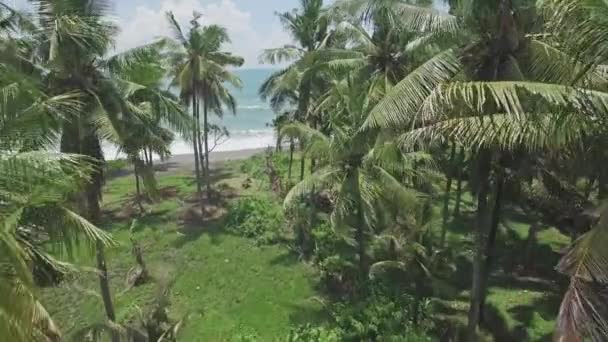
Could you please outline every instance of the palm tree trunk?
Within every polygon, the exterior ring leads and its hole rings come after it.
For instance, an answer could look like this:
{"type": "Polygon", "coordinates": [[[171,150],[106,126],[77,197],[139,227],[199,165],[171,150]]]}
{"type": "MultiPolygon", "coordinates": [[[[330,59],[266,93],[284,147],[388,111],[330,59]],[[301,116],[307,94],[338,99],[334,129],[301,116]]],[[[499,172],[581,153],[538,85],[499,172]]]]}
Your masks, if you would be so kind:
{"type": "Polygon", "coordinates": [[[453,177],[453,172],[454,168],[453,165],[455,162],[456,149],[456,145],[452,143],[448,168],[446,184],[446,188],[444,196],[443,207],[443,212],[442,229],[440,243],[440,248],[444,248],[447,234],[447,228],[449,216],[449,202],[451,193],[453,177]]]}
{"type": "Polygon", "coordinates": [[[141,199],[140,180],[138,169],[137,160],[134,164],[134,173],[136,184],[136,199],[140,212],[140,214],[144,212],[144,209],[142,205],[141,199]]]}
{"type": "Polygon", "coordinates": [[[201,132],[199,127],[199,130],[197,134],[197,142],[199,153],[199,160],[200,168],[203,180],[204,179],[206,179],[207,171],[205,167],[205,159],[206,157],[204,153],[202,132],[201,132]]]}
{"type": "Polygon", "coordinates": [[[281,152],[282,148],[281,150],[281,138],[280,134],[277,133],[277,138],[275,150],[277,153],[281,152]]]}
{"type": "Polygon", "coordinates": [[[96,253],[97,269],[99,273],[100,289],[103,302],[107,318],[114,323],[116,320],[115,315],[109,284],[107,269],[105,258],[104,245],[99,241],[97,241],[96,246],[96,253]]]}
{"type": "Polygon", "coordinates": [[[153,158],[153,152],[151,147],[148,148],[149,152],[149,167],[152,169],[154,165],[153,158]]]}
{"type": "Polygon", "coordinates": [[[494,207],[493,206],[489,235],[485,250],[485,260],[483,281],[482,288],[482,297],[480,303],[480,322],[484,322],[484,309],[486,301],[489,279],[492,267],[496,257],[496,252],[495,250],[499,224],[500,223],[502,206],[502,200],[504,184],[504,176],[502,170],[498,170],[497,175],[495,192],[494,207]]]}
{"type": "Polygon", "coordinates": [[[203,134],[204,140],[205,162],[205,177],[206,183],[207,197],[210,198],[211,194],[211,184],[209,164],[209,156],[208,135],[209,131],[208,118],[208,105],[206,100],[203,105],[204,115],[204,124],[203,128],[204,130],[203,134]]]}
{"type": "Polygon", "coordinates": [[[144,148],[143,151],[144,162],[147,164],[149,164],[149,162],[148,153],[146,148],[144,148]]]}
{"type": "Polygon", "coordinates": [[[303,181],[304,177],[305,169],[305,162],[304,147],[302,143],[300,143],[301,147],[300,146],[301,151],[300,170],[300,181],[303,181]]]}
{"type": "Polygon", "coordinates": [[[598,199],[601,200],[608,198],[608,171],[604,168],[601,169],[599,173],[598,178],[598,199]]]}
{"type": "Polygon", "coordinates": [[[294,150],[295,148],[293,139],[291,139],[290,142],[290,154],[288,170],[288,183],[292,182],[291,181],[292,175],[293,162],[294,154],[294,150]]]}
{"type": "Polygon", "coordinates": [[[540,224],[535,220],[531,225],[528,232],[528,236],[526,240],[524,251],[523,268],[525,271],[529,271],[534,249],[537,243],[537,234],[540,228],[540,224]]]}
{"type": "Polygon", "coordinates": [[[205,157],[202,140],[202,136],[200,128],[200,103],[197,103],[197,122],[199,122],[198,127],[197,125],[196,143],[198,147],[199,157],[199,166],[201,171],[202,177],[202,179],[206,179],[207,173],[207,171],[205,167],[205,157]]]}
{"type": "Polygon", "coordinates": [[[480,306],[483,295],[483,281],[485,261],[485,244],[487,240],[487,231],[486,222],[488,215],[488,195],[490,191],[489,186],[489,177],[492,155],[490,151],[486,150],[482,150],[479,154],[478,161],[478,166],[479,187],[477,197],[477,212],[476,223],[475,246],[475,253],[473,263],[472,285],[470,299],[470,305],[468,317],[467,336],[467,341],[476,341],[477,337],[477,328],[479,324],[480,316],[480,306]]]}
{"type": "Polygon", "coordinates": [[[420,307],[422,299],[422,285],[420,280],[416,280],[415,283],[415,289],[413,305],[412,321],[415,327],[416,326],[417,326],[419,321],[420,311],[420,307]]]}
{"type": "Polygon", "coordinates": [[[360,275],[363,280],[368,276],[368,264],[366,250],[366,243],[365,218],[364,220],[362,201],[359,180],[359,170],[355,167],[351,169],[349,177],[353,193],[353,197],[356,198],[357,206],[355,209],[355,222],[352,222],[356,228],[355,237],[357,244],[357,250],[360,275]]]}
{"type": "Polygon", "coordinates": [[[458,158],[457,175],[457,183],[456,188],[455,205],[454,210],[453,217],[457,218],[461,217],[460,216],[462,197],[462,170],[464,166],[465,153],[464,148],[461,148],[459,154],[458,158]]]}
{"type": "MultiPolygon", "coordinates": [[[[316,167],[316,160],[315,158],[311,158],[310,171],[311,175],[314,174],[316,167]]],[[[311,127],[316,130],[317,128],[317,121],[313,116],[311,119],[311,127]]]]}
{"type": "Polygon", "coordinates": [[[197,143],[197,137],[199,134],[199,128],[198,130],[199,123],[197,109],[196,92],[193,93],[192,100],[192,106],[194,126],[193,129],[193,143],[195,162],[195,172],[197,188],[197,192],[198,198],[201,203],[201,210],[203,210],[202,197],[202,185],[200,165],[199,158],[199,151],[197,143]]]}

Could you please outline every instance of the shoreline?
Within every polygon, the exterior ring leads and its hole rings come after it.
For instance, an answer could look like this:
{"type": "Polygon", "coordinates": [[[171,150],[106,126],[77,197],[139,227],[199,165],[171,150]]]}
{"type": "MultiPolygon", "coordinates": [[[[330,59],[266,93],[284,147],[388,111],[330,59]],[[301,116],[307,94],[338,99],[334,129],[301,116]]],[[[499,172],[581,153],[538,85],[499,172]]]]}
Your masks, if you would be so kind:
{"type": "MultiPolygon", "coordinates": [[[[264,152],[269,148],[255,148],[251,149],[246,149],[231,151],[219,151],[210,153],[210,167],[215,167],[229,161],[246,159],[260,153],[264,152]]],[[[179,154],[177,155],[173,155],[169,158],[161,163],[159,164],[166,166],[171,169],[183,169],[194,170],[194,154],[179,154]]]]}

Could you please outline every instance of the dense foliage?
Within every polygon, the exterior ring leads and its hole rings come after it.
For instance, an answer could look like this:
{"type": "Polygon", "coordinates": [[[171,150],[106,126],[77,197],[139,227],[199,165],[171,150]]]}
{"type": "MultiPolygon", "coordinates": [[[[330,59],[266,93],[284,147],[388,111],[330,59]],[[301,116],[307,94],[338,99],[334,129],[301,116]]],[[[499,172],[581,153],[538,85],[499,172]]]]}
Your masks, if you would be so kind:
{"type": "MultiPolygon", "coordinates": [[[[440,11],[427,0],[338,0],[329,5],[320,0],[301,0],[295,10],[276,14],[294,43],[264,51],[259,60],[284,66],[266,80],[259,91],[276,112],[277,151],[245,162],[240,169],[249,176],[243,188],[259,187],[265,196],[246,196],[229,202],[224,229],[263,245],[286,243],[298,261],[310,264],[319,273],[319,298],[328,317],[324,323],[293,327],[287,341],[425,341],[434,338],[481,340],[489,329],[496,339],[522,340],[521,331],[497,333],[490,298],[494,281],[534,282],[562,295],[560,309],[551,307],[556,320],[554,339],[562,341],[607,340],[608,322],[606,287],[608,283],[607,226],[608,170],[605,166],[608,114],[608,6],[603,0],[446,0],[449,11],[440,11]],[[562,255],[540,249],[538,238],[550,229],[571,239],[562,255]],[[467,323],[436,314],[444,303],[462,303],[467,323]],[[510,215],[520,215],[533,222],[522,232],[508,227],[510,215]],[[537,266],[548,260],[557,271],[537,266]],[[517,245],[515,235],[523,235],[524,244],[517,245]]],[[[236,100],[226,86],[240,87],[241,82],[228,68],[242,66],[243,59],[223,50],[230,39],[225,28],[216,25],[202,26],[202,15],[195,12],[187,32],[171,12],[166,16],[173,35],[117,54],[112,51],[118,29],[109,18],[109,2],[101,0],[36,0],[25,14],[0,2],[0,226],[0,337],[13,341],[61,340],[61,333],[36,294],[37,285],[53,286],[77,268],[58,259],[72,256],[83,239],[94,253],[102,303],[107,320],[83,329],[78,336],[95,341],[105,333],[113,340],[175,340],[182,321],[169,319],[165,303],[155,312],[157,325],[143,333],[116,315],[104,249],[115,241],[94,225],[102,224],[101,196],[104,183],[115,166],[106,164],[101,144],[115,144],[133,166],[136,192],[134,202],[145,219],[145,204],[173,194],[159,189],[154,171],[154,155],[165,159],[177,134],[193,144],[197,193],[194,198],[198,209],[186,208],[183,224],[206,225],[222,204],[222,193],[213,191],[209,160],[209,136],[219,128],[209,124],[209,113],[236,112],[236,100]],[[177,97],[166,88],[167,82],[180,90],[177,97]]],[[[138,264],[145,265],[139,247],[131,240],[138,264]]],[[[258,338],[244,331],[239,340],[250,341],[258,338]]]]}
{"type": "Polygon", "coordinates": [[[226,222],[226,228],[240,235],[251,238],[255,238],[256,242],[260,244],[275,243],[281,238],[284,223],[283,214],[280,206],[271,199],[257,198],[247,198],[238,200],[229,207],[226,222]]]}

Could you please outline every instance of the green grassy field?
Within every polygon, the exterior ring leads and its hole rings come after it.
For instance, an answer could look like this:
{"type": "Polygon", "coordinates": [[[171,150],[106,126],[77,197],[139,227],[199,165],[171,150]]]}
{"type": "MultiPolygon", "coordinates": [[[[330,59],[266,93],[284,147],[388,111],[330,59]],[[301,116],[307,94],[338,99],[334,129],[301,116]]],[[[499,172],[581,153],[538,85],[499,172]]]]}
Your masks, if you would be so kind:
{"type": "MultiPolygon", "coordinates": [[[[324,321],[325,314],[315,298],[316,275],[312,266],[299,262],[284,245],[257,246],[253,240],[233,235],[224,229],[223,214],[227,204],[241,196],[269,196],[263,173],[263,158],[257,157],[252,160],[228,164],[214,173],[215,186],[225,194],[223,203],[219,205],[217,219],[203,223],[192,223],[187,214],[195,204],[191,201],[194,190],[194,180],[190,174],[160,172],[158,178],[163,197],[160,202],[146,205],[147,213],[139,219],[134,231],[128,232],[137,209],[133,202],[134,180],[132,175],[126,174],[107,181],[104,195],[105,227],[121,245],[107,250],[111,283],[118,319],[123,323],[136,320],[153,305],[161,289],[170,289],[170,315],[175,319],[190,316],[181,334],[182,341],[237,341],[244,336],[256,336],[258,341],[281,341],[290,328],[300,324],[324,321]],[[136,264],[131,254],[131,235],[142,245],[145,260],[155,281],[128,290],[125,282],[126,272],[136,264]],[[253,186],[247,190],[241,188],[246,177],[244,170],[253,178],[253,186]]],[[[514,209],[509,209],[501,223],[498,241],[498,259],[490,283],[487,336],[494,341],[550,341],[561,294],[558,284],[559,279],[553,268],[559,257],[557,252],[568,244],[569,239],[554,229],[548,227],[540,232],[532,256],[533,268],[523,275],[519,270],[521,253],[512,252],[523,249],[530,223],[526,216],[514,209]]],[[[73,279],[62,283],[61,287],[43,289],[43,299],[63,331],[68,336],[83,327],[104,320],[103,306],[99,297],[97,277],[90,269],[94,264],[92,255],[80,254],[77,259],[85,269],[73,279]]],[[[448,237],[449,246],[454,250],[456,270],[449,283],[459,291],[455,297],[437,299],[436,319],[452,322],[466,322],[472,239],[473,199],[465,192],[461,219],[451,224],[448,237]]],[[[439,235],[441,202],[435,204],[436,217],[435,236],[439,235]]],[[[287,173],[283,162],[277,161],[277,168],[281,174],[287,173]]]]}
{"type": "MultiPolygon", "coordinates": [[[[296,260],[284,246],[255,246],[254,241],[233,235],[223,230],[221,217],[214,221],[198,224],[184,222],[184,212],[194,205],[188,201],[195,189],[191,175],[158,173],[159,187],[170,195],[158,203],[146,206],[147,214],[140,218],[133,235],[143,248],[144,258],[154,278],[153,282],[128,290],[125,281],[127,271],[135,265],[131,250],[129,229],[134,208],[132,201],[134,189],[133,177],[129,175],[113,179],[107,183],[104,196],[105,227],[121,245],[107,250],[108,267],[118,320],[124,322],[135,320],[153,304],[162,288],[170,288],[170,313],[176,320],[188,314],[188,319],[181,335],[183,341],[231,341],[240,336],[255,336],[264,341],[279,339],[286,334],[291,326],[319,320],[323,317],[319,303],[313,300],[316,280],[314,269],[296,260]]],[[[69,335],[87,325],[104,321],[103,307],[98,292],[97,276],[90,271],[84,271],[71,281],[65,282],[58,288],[50,288],[43,291],[44,301],[65,334],[69,335]]],[[[216,186],[237,190],[244,179],[229,167],[216,176],[216,186]]],[[[91,268],[94,264],[93,255],[81,254],[77,259],[82,266],[91,268]]],[[[250,196],[257,189],[233,191],[234,196],[250,196]]]]}

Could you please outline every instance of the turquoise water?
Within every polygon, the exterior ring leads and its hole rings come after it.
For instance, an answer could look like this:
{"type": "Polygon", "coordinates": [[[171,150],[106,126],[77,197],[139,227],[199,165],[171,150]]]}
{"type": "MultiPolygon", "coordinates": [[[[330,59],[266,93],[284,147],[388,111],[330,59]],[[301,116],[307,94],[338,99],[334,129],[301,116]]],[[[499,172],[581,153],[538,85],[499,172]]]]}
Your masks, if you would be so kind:
{"type": "MultiPolygon", "coordinates": [[[[263,102],[258,95],[258,89],[267,77],[271,75],[273,69],[248,69],[234,71],[242,80],[244,86],[240,89],[232,89],[232,94],[237,98],[237,115],[226,112],[222,119],[212,114],[210,118],[211,122],[227,128],[230,133],[230,137],[221,141],[213,151],[234,151],[247,149],[262,148],[274,145],[276,141],[274,131],[270,125],[275,115],[267,103],[263,102]]],[[[171,147],[172,155],[187,154],[192,154],[193,150],[191,144],[177,138],[171,147]]],[[[106,159],[110,160],[124,157],[115,147],[108,143],[104,143],[103,148],[106,159]]]]}
{"type": "MultiPolygon", "coordinates": [[[[237,100],[237,115],[226,112],[222,119],[212,114],[210,121],[221,126],[225,126],[230,133],[230,137],[217,146],[214,151],[231,151],[256,148],[263,148],[274,145],[275,141],[275,137],[273,129],[270,125],[275,115],[267,103],[263,102],[258,95],[258,89],[264,81],[274,70],[268,69],[248,69],[244,70],[235,70],[234,73],[240,77],[243,83],[242,89],[231,89],[233,94],[237,100]]],[[[171,149],[174,155],[181,154],[188,154],[193,153],[191,146],[188,144],[178,139],[173,145],[171,149]]]]}
{"type": "Polygon", "coordinates": [[[238,112],[236,116],[227,113],[222,120],[214,120],[217,124],[222,124],[232,131],[236,132],[250,130],[262,130],[267,128],[266,126],[272,122],[274,115],[268,104],[262,101],[258,95],[258,90],[261,85],[272,72],[272,70],[266,69],[249,69],[247,70],[238,70],[233,72],[241,78],[243,85],[242,89],[233,89],[232,92],[237,99],[238,105],[238,112]]]}

